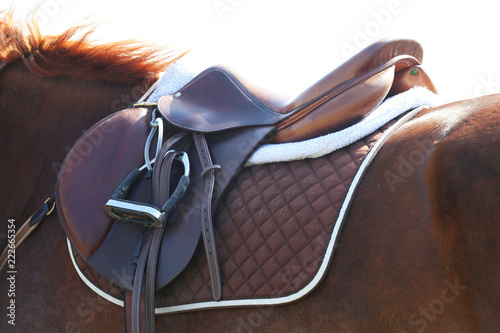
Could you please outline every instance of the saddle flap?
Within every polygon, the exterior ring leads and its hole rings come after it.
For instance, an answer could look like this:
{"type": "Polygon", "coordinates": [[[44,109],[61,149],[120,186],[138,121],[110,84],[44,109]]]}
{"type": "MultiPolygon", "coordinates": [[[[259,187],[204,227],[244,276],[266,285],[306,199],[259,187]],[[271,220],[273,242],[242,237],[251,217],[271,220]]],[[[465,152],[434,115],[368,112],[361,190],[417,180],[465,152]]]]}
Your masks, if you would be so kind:
{"type": "MultiPolygon", "coordinates": [[[[142,164],[144,145],[147,139],[149,124],[149,114],[146,109],[126,109],[116,113],[99,122],[79,139],[63,163],[59,176],[57,187],[57,205],[62,224],[73,247],[82,259],[86,261],[98,274],[125,289],[132,289],[137,250],[141,240],[144,228],[137,224],[114,221],[105,213],[104,206],[112,193],[133,168],[137,168],[142,164]]],[[[201,233],[200,214],[200,190],[203,186],[202,167],[197,157],[195,148],[191,147],[188,152],[191,160],[192,182],[179,206],[169,219],[162,237],[156,283],[157,288],[161,288],[170,282],[186,267],[196,250],[201,233]]],[[[275,126],[269,125],[207,134],[207,140],[215,163],[223,168],[217,173],[214,195],[214,208],[220,199],[225,189],[241,168],[248,157],[263,140],[267,140],[275,126]]],[[[143,179],[132,188],[129,198],[132,201],[149,202],[151,183],[143,179]]],[[[176,130],[169,127],[168,134],[173,135],[176,130]]]]}
{"type": "Polygon", "coordinates": [[[158,109],[167,121],[177,127],[196,132],[208,133],[243,127],[267,125],[272,125],[283,119],[283,115],[268,108],[254,97],[236,78],[232,73],[221,67],[211,67],[200,74],[191,81],[176,94],[159,98],[158,109]]]}
{"type": "MultiPolygon", "coordinates": [[[[122,110],[102,120],[85,133],[77,142],[64,161],[59,176],[56,190],[57,196],[57,206],[61,222],[68,238],[80,257],[84,260],[101,276],[126,289],[132,289],[132,282],[137,249],[143,234],[144,228],[138,224],[114,221],[104,212],[104,206],[112,193],[130,171],[143,163],[143,152],[149,129],[149,113],[145,108],[122,110]]],[[[171,219],[166,227],[162,244],[163,260],[168,262],[162,266],[162,279],[158,282],[164,285],[178,274],[191,259],[200,237],[201,228],[198,223],[182,223],[182,219],[171,219]]],[[[139,202],[148,202],[152,184],[143,178],[133,188],[128,199],[139,202]]]]}
{"type": "Polygon", "coordinates": [[[62,224],[70,240],[80,255],[84,258],[90,257],[103,242],[113,223],[103,210],[103,206],[120,181],[130,172],[130,168],[140,166],[142,158],[141,154],[148,134],[147,109],[126,110],[103,119],[82,135],[68,154],[59,171],[56,192],[57,207],[62,224]]]}

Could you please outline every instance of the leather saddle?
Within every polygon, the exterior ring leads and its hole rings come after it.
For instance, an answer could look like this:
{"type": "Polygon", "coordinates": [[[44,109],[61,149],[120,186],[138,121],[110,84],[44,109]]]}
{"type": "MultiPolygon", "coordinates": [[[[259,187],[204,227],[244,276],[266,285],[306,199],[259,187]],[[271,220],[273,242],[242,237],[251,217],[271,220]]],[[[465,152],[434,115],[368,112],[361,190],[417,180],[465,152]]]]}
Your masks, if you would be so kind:
{"type": "Polygon", "coordinates": [[[74,250],[99,274],[118,286],[131,291],[132,312],[141,312],[141,293],[146,295],[146,319],[132,319],[133,331],[154,330],[154,306],[151,294],[166,285],[182,272],[194,254],[200,238],[203,239],[212,285],[212,295],[215,300],[222,299],[221,281],[214,241],[211,214],[223,196],[226,189],[254,150],[264,142],[281,143],[302,140],[342,129],[360,120],[374,109],[387,97],[418,85],[436,91],[435,87],[420,66],[423,54],[420,44],[411,40],[376,42],[330,73],[306,91],[286,102],[273,97],[221,67],[212,67],[201,73],[174,95],[162,97],[156,106],[166,124],[163,131],[167,140],[162,142],[154,165],[148,177],[136,177],[132,184],[123,185],[132,170],[143,164],[144,148],[148,138],[153,110],[145,107],[127,109],[111,115],[96,124],[81,137],[67,156],[61,168],[56,189],[58,209],[63,227],[74,250]],[[175,210],[168,214],[167,222],[159,226],[136,223],[127,223],[126,218],[114,220],[103,208],[118,187],[126,188],[124,192],[130,202],[148,203],[160,208],[174,196],[176,185],[186,172],[186,168],[172,152],[184,151],[189,158],[190,183],[175,210]]]}

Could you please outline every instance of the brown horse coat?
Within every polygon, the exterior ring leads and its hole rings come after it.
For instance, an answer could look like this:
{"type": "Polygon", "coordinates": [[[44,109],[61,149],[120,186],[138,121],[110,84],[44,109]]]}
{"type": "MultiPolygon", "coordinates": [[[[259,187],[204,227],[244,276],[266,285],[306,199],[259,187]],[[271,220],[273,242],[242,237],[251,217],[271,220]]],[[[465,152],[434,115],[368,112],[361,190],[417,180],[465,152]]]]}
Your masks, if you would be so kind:
{"type": "MultiPolygon", "coordinates": [[[[498,155],[500,96],[490,96],[429,110],[409,122],[387,142],[367,172],[343,229],[333,261],[325,279],[312,294],[290,305],[192,312],[157,317],[157,331],[206,332],[432,332],[494,332],[500,325],[498,314],[500,309],[500,231],[497,224],[500,196],[498,192],[500,159],[498,155]]],[[[2,226],[12,217],[17,225],[23,222],[53,189],[59,163],[79,135],[103,116],[137,98],[137,83],[111,83],[107,80],[83,80],[77,76],[48,78],[34,75],[22,65],[8,65],[0,74],[0,110],[2,117],[1,144],[2,226]]],[[[92,292],[80,279],[71,264],[63,231],[55,215],[44,222],[16,252],[16,274],[11,274],[4,270],[0,273],[0,308],[7,312],[13,299],[15,304],[15,327],[5,317],[0,322],[0,331],[81,332],[120,332],[124,330],[123,309],[104,300],[92,292]],[[4,297],[11,291],[15,296],[4,297]]],[[[39,75],[43,74],[32,64],[44,63],[44,57],[28,54],[20,59],[39,75]]],[[[89,66],[91,72],[100,66],[89,66]]]]}

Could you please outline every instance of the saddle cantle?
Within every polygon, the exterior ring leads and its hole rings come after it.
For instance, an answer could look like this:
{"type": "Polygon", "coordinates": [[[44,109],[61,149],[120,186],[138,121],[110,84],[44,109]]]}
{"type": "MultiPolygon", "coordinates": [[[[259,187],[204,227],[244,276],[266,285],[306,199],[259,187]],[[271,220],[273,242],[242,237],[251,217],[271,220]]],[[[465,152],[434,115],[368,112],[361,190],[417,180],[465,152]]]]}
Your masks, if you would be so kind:
{"type": "MultiPolygon", "coordinates": [[[[419,66],[423,54],[420,45],[412,40],[377,43],[361,52],[290,102],[283,103],[246,84],[226,69],[219,67],[208,68],[175,94],[162,97],[158,103],[158,110],[167,123],[164,132],[167,139],[160,151],[152,173],[152,179],[142,179],[135,185],[128,198],[132,201],[151,202],[158,208],[168,199],[179,176],[174,160],[167,161],[168,151],[186,151],[190,159],[192,179],[184,197],[161,231],[148,229],[140,225],[111,219],[103,208],[111,195],[131,170],[143,164],[143,150],[148,137],[151,112],[145,108],[128,109],[111,115],[94,126],[79,139],[64,161],[59,174],[56,192],[58,209],[64,229],[74,250],[97,273],[125,290],[142,291],[142,270],[146,271],[146,263],[150,244],[157,243],[150,253],[156,253],[147,265],[152,268],[152,273],[146,272],[148,289],[162,289],[183,271],[195,253],[201,234],[204,243],[211,280],[212,297],[217,300],[222,297],[221,279],[214,238],[214,227],[211,222],[212,214],[251,153],[264,141],[285,142],[304,139],[341,129],[357,121],[373,110],[389,94],[403,91],[414,85],[420,85],[435,91],[434,86],[419,66]]],[[[140,300],[135,296],[132,307],[138,308],[140,300]]]]}

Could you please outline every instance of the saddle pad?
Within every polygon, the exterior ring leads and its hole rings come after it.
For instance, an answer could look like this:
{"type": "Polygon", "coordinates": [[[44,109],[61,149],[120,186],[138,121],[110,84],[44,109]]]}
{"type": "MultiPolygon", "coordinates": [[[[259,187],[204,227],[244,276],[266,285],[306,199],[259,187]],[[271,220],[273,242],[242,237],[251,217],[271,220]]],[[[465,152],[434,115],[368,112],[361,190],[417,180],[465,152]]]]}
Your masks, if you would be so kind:
{"type": "MultiPolygon", "coordinates": [[[[394,123],[393,121],[379,130],[348,146],[320,158],[247,167],[233,180],[214,215],[214,227],[222,278],[223,296],[220,302],[212,301],[208,268],[203,248],[199,245],[186,269],[167,286],[156,293],[156,313],[167,313],[225,306],[237,306],[285,303],[303,297],[317,286],[325,274],[332,256],[331,247],[335,242],[342,219],[339,215],[350,186],[363,160],[382,133],[394,123]]],[[[122,290],[101,278],[76,255],[72,254],[75,266],[84,280],[93,290],[114,303],[122,305],[122,290]]]]}

